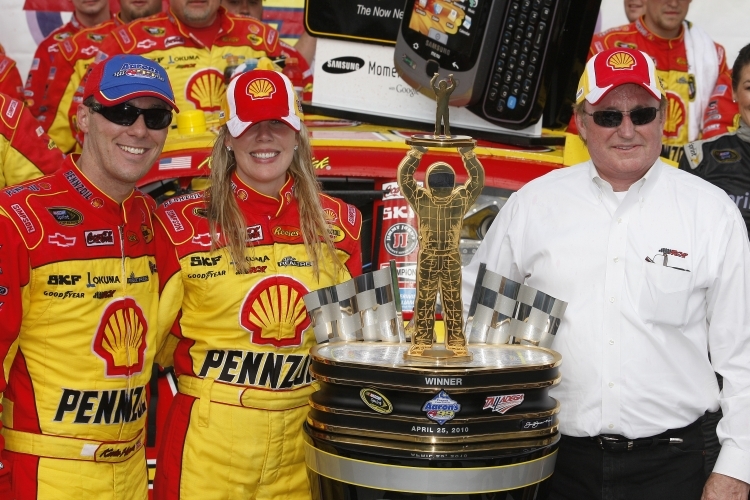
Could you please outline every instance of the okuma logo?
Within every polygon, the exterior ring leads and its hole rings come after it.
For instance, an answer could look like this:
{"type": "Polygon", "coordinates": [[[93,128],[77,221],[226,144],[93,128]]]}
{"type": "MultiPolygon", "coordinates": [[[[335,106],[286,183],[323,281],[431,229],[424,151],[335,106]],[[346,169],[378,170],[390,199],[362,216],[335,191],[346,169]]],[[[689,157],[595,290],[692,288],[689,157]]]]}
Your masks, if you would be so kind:
{"type": "Polygon", "coordinates": [[[323,71],[333,74],[351,73],[364,67],[365,61],[359,57],[349,56],[343,56],[341,57],[334,58],[325,62],[322,67],[323,71]]]}

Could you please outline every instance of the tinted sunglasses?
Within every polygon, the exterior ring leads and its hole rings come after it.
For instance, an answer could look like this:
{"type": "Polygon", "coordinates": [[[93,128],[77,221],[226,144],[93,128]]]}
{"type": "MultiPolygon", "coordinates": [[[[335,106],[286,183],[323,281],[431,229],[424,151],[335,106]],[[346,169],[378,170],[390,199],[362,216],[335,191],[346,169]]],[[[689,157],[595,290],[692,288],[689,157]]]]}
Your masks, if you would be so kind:
{"type": "Polygon", "coordinates": [[[106,107],[98,103],[91,107],[92,111],[100,114],[109,121],[116,124],[124,126],[130,126],[134,124],[140,115],[143,115],[146,127],[153,130],[160,130],[169,126],[172,121],[172,111],[168,109],[158,108],[143,109],[131,105],[127,103],[122,103],[114,106],[106,107]]]}
{"type": "Polygon", "coordinates": [[[658,113],[658,109],[654,107],[645,107],[623,112],[613,110],[597,111],[590,113],[584,111],[585,114],[593,117],[593,120],[596,125],[607,128],[614,128],[620,126],[623,120],[624,115],[629,115],[632,123],[636,126],[645,125],[654,121],[658,113]]]}

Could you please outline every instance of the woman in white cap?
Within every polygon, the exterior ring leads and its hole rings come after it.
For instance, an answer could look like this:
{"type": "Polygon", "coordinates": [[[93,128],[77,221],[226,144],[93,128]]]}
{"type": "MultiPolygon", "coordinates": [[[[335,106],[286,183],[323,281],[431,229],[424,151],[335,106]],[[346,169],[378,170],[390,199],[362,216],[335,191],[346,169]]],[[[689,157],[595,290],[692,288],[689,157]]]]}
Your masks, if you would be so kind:
{"type": "Polygon", "coordinates": [[[361,216],[355,207],[320,193],[312,164],[311,150],[296,95],[288,78],[274,71],[254,70],[237,76],[227,88],[223,124],[211,155],[211,187],[207,192],[187,195],[166,202],[156,213],[161,226],[157,231],[158,262],[162,299],[159,311],[159,331],[171,330],[170,340],[161,354],[173,354],[179,390],[170,410],[159,453],[155,499],[275,498],[310,499],[303,449],[302,428],[308,409],[308,397],[314,390],[309,372],[309,348],[316,343],[302,299],[309,291],[336,284],[361,273],[360,233],[361,216]]]}

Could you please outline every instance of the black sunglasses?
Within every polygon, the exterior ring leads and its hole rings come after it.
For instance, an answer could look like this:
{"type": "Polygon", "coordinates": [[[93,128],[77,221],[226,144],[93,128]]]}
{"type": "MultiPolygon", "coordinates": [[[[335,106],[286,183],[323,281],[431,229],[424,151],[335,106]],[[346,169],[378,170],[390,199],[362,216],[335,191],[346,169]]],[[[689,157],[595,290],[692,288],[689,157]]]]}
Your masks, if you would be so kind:
{"type": "Polygon", "coordinates": [[[614,128],[620,126],[623,120],[624,115],[629,115],[632,123],[636,126],[645,125],[652,122],[657,117],[658,109],[654,107],[637,108],[630,111],[616,111],[612,110],[598,111],[591,113],[583,111],[586,115],[592,116],[595,124],[602,127],[609,128],[614,128]]]}
{"type": "Polygon", "coordinates": [[[124,126],[130,126],[134,124],[140,115],[143,115],[146,127],[153,130],[160,130],[169,126],[172,121],[172,111],[168,109],[158,108],[143,109],[131,105],[127,103],[123,103],[113,106],[107,107],[98,103],[91,107],[92,111],[100,114],[109,121],[116,124],[124,126]]]}

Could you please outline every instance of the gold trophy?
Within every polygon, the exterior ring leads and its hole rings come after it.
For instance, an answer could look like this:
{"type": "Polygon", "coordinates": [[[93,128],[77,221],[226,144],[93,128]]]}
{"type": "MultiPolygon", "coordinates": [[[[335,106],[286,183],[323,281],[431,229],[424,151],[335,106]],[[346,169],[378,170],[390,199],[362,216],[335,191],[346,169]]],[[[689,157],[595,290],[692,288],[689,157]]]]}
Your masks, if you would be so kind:
{"type": "Polygon", "coordinates": [[[430,82],[436,94],[437,109],[434,135],[415,135],[405,141],[412,148],[398,167],[398,182],[402,193],[418,217],[419,245],[417,267],[417,290],[411,329],[412,345],[404,356],[407,360],[432,362],[438,364],[469,361],[473,358],[468,349],[463,329],[461,290],[461,260],[459,250],[460,232],[464,215],[477,199],[484,185],[484,169],[474,153],[475,142],[470,136],[450,136],[448,99],[455,86],[452,74],[446,79],[436,83],[438,76],[437,72],[430,82]],[[455,172],[446,162],[434,162],[426,171],[424,187],[420,187],[414,179],[414,174],[423,155],[430,147],[437,148],[456,147],[461,156],[469,178],[463,185],[455,186],[455,172]],[[433,348],[433,336],[436,299],[440,290],[445,324],[445,348],[433,348]],[[441,121],[444,129],[440,134],[441,121]]]}

